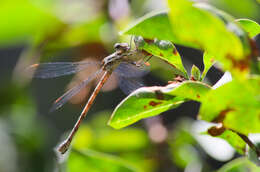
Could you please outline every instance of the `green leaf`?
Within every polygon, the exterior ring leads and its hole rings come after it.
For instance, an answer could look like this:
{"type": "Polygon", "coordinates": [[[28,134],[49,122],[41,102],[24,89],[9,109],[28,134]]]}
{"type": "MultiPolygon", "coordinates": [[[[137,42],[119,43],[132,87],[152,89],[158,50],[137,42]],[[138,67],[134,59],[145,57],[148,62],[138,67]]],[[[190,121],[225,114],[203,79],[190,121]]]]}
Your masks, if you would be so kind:
{"type": "Polygon", "coordinates": [[[68,171],[71,172],[85,171],[98,172],[102,171],[111,172],[119,172],[123,171],[128,172],[134,172],[138,170],[130,164],[117,157],[116,156],[90,150],[82,150],[80,151],[73,149],[71,153],[70,154],[68,161],[68,171]]]}
{"type": "Polygon", "coordinates": [[[256,22],[252,20],[246,19],[237,19],[239,20],[235,20],[239,23],[240,23],[240,24],[245,31],[248,32],[248,33],[250,37],[251,38],[252,38],[259,34],[260,32],[260,25],[256,22]]]}
{"type": "Polygon", "coordinates": [[[251,49],[247,35],[234,19],[227,14],[208,5],[196,4],[194,5],[190,2],[186,0],[179,0],[173,1],[169,0],[170,12],[170,22],[167,11],[153,12],[146,15],[131,25],[121,33],[126,34],[139,35],[147,39],[152,40],[155,38],[162,40],[168,40],[174,43],[190,47],[203,49],[210,54],[214,55],[214,59],[219,60],[223,65],[225,69],[227,69],[241,77],[240,73],[248,73],[249,69],[249,63],[247,58],[250,54],[251,49]]]}
{"type": "Polygon", "coordinates": [[[214,56],[209,54],[210,53],[204,52],[203,57],[204,68],[202,74],[201,79],[203,80],[205,77],[210,68],[212,67],[215,62],[214,56]]]}
{"type": "Polygon", "coordinates": [[[214,90],[211,90],[207,95],[203,97],[201,107],[199,113],[199,118],[203,120],[210,121],[219,122],[223,123],[224,127],[229,128],[246,135],[250,133],[260,133],[260,120],[259,116],[260,112],[260,91],[260,77],[252,77],[245,80],[234,80],[214,90]]]}
{"type": "Polygon", "coordinates": [[[144,118],[151,117],[159,114],[170,109],[175,108],[185,101],[190,100],[195,100],[200,101],[201,97],[209,91],[210,87],[200,82],[189,81],[179,84],[170,84],[165,87],[144,87],[137,90],[132,93],[127,97],[117,106],[112,115],[110,119],[108,124],[114,128],[118,129],[127,126],[136,122],[144,118]]]}
{"type": "Polygon", "coordinates": [[[237,159],[236,159],[226,164],[221,168],[217,171],[220,172],[244,172],[248,171],[253,172],[259,172],[259,167],[258,167],[248,160],[249,159],[243,158],[239,158],[237,159]]]}
{"type": "Polygon", "coordinates": [[[50,35],[54,34],[61,30],[64,25],[57,17],[50,12],[43,8],[38,7],[28,0],[19,0],[9,1],[5,0],[0,2],[0,17],[1,21],[0,28],[0,45],[3,46],[20,43],[20,42],[29,41],[38,37],[50,35]]]}
{"type": "Polygon", "coordinates": [[[260,0],[239,0],[239,2],[238,4],[236,0],[210,0],[208,1],[207,1],[215,7],[219,8],[229,13],[237,18],[244,17],[254,19],[259,19],[259,17],[260,5],[255,2],[260,0]]]}
{"type": "Polygon", "coordinates": [[[154,39],[153,41],[151,40],[144,40],[141,36],[137,36],[134,40],[136,45],[140,50],[144,50],[149,53],[162,59],[167,62],[173,67],[174,73],[176,75],[180,75],[187,79],[188,79],[188,76],[186,71],[182,63],[182,61],[180,56],[177,50],[173,44],[169,41],[154,39]]]}
{"type": "Polygon", "coordinates": [[[177,44],[189,46],[195,48],[201,48],[197,44],[178,39],[174,33],[172,32],[171,25],[168,14],[168,10],[163,10],[161,11],[157,11],[149,13],[146,15],[140,18],[123,31],[122,30],[121,34],[138,35],[142,36],[144,38],[150,40],[154,40],[152,39],[156,38],[160,40],[167,40],[172,42],[175,44],[177,44]]]}
{"type": "MultiPolygon", "coordinates": [[[[246,144],[240,136],[239,136],[235,133],[229,130],[225,130],[224,132],[217,136],[215,136],[223,139],[227,141],[237,152],[241,154],[245,154],[246,144]]],[[[209,135],[211,135],[210,133],[209,135]]]]}
{"type": "Polygon", "coordinates": [[[162,40],[167,40],[171,41],[175,43],[178,42],[177,38],[174,36],[172,30],[169,28],[171,27],[170,22],[168,16],[168,12],[166,11],[160,11],[158,12],[152,12],[140,18],[123,31],[122,30],[121,34],[138,35],[142,36],[143,38],[152,40],[155,38],[162,40]]]}
{"type": "Polygon", "coordinates": [[[184,102],[183,98],[176,97],[167,95],[165,95],[158,90],[158,91],[152,88],[154,87],[143,87],[133,92],[120,103],[113,112],[108,124],[114,128],[118,129],[127,126],[136,122],[144,118],[152,117],[170,109],[175,108],[184,102]]]}
{"type": "Polygon", "coordinates": [[[170,13],[169,13],[172,29],[173,34],[177,39],[184,43],[183,45],[189,46],[190,44],[194,44],[198,46],[202,49],[206,51],[210,54],[214,55],[215,59],[220,61],[223,65],[224,68],[229,70],[235,73],[248,73],[249,69],[248,59],[246,59],[250,54],[250,45],[248,40],[247,35],[239,25],[235,22],[233,18],[227,14],[208,5],[204,4],[194,4],[187,0],[174,0],[176,1],[169,0],[170,13]]]}
{"type": "Polygon", "coordinates": [[[196,81],[200,81],[200,72],[199,68],[194,65],[193,64],[191,71],[191,79],[196,81]]]}
{"type": "Polygon", "coordinates": [[[229,130],[226,130],[226,131],[222,133],[219,137],[227,141],[238,153],[243,154],[245,153],[246,144],[240,136],[239,136],[235,133],[229,130]]]}
{"type": "Polygon", "coordinates": [[[204,83],[196,81],[188,81],[184,82],[177,87],[175,88],[171,88],[170,85],[167,87],[165,92],[170,95],[175,96],[183,97],[188,99],[193,100],[200,102],[201,102],[201,100],[211,89],[211,87],[204,83]]]}

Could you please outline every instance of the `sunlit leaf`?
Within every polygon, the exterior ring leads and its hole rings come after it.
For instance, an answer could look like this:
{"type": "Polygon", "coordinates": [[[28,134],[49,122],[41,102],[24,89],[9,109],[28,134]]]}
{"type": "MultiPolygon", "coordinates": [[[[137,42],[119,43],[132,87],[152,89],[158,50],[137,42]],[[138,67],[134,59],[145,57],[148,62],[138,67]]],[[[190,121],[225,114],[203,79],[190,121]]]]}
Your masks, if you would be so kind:
{"type": "Polygon", "coordinates": [[[146,39],[152,40],[155,38],[172,41],[173,43],[195,48],[199,48],[205,50],[210,54],[214,55],[214,59],[219,60],[223,64],[224,68],[236,73],[248,73],[249,67],[248,59],[246,59],[250,54],[250,46],[247,34],[239,26],[232,17],[227,14],[208,5],[202,4],[194,4],[186,0],[181,0],[173,1],[169,0],[170,12],[170,23],[167,11],[153,12],[141,18],[133,24],[131,25],[124,31],[122,33],[142,36],[146,39]]]}
{"type": "Polygon", "coordinates": [[[144,50],[149,53],[162,59],[169,63],[173,68],[175,76],[176,75],[180,75],[187,79],[188,79],[188,76],[186,71],[183,65],[180,55],[174,45],[169,41],[155,39],[153,40],[144,40],[141,36],[137,36],[136,38],[135,36],[135,43],[139,50],[144,50]]]}
{"type": "Polygon", "coordinates": [[[188,81],[184,82],[177,87],[175,88],[171,88],[167,90],[167,94],[174,96],[176,96],[183,97],[188,99],[193,100],[200,102],[201,102],[201,98],[205,96],[211,89],[207,84],[201,82],[195,81],[188,81]]]}
{"type": "Polygon", "coordinates": [[[90,150],[83,150],[79,151],[74,149],[70,154],[68,161],[68,171],[71,172],[85,171],[98,172],[102,171],[111,172],[122,172],[120,171],[129,172],[134,172],[138,170],[130,164],[121,159],[117,157],[116,156],[90,150]]]}
{"type": "Polygon", "coordinates": [[[240,136],[239,136],[235,133],[229,130],[225,130],[224,132],[217,136],[218,137],[223,139],[227,141],[237,152],[241,154],[245,154],[246,144],[240,136]]]}
{"type": "Polygon", "coordinates": [[[173,1],[169,0],[170,13],[169,13],[172,29],[172,31],[178,40],[186,43],[182,45],[190,46],[187,44],[195,44],[212,55],[223,64],[224,68],[233,71],[237,71],[234,73],[247,73],[249,69],[249,63],[247,58],[250,54],[250,48],[249,41],[245,32],[237,24],[232,17],[227,14],[208,5],[204,4],[194,4],[190,1],[186,0],[177,0],[173,1]]]}
{"type": "Polygon", "coordinates": [[[146,88],[144,87],[137,90],[132,93],[127,97],[117,106],[112,115],[110,120],[109,121],[109,125],[113,127],[118,129],[127,126],[136,122],[144,118],[152,117],[170,109],[175,108],[179,105],[184,102],[182,98],[166,95],[161,94],[163,93],[156,94],[156,92],[150,88],[148,87],[146,88]]]}
{"type": "Polygon", "coordinates": [[[211,55],[206,52],[204,52],[203,57],[204,68],[201,76],[202,81],[205,77],[207,73],[212,66],[215,62],[214,56],[211,55]]]}
{"type": "Polygon", "coordinates": [[[243,81],[234,80],[214,90],[211,90],[207,95],[203,97],[202,101],[202,105],[200,109],[199,116],[202,120],[218,122],[222,122],[226,128],[229,128],[246,135],[250,133],[260,133],[260,120],[259,116],[260,112],[260,103],[259,99],[260,95],[260,77],[253,77],[243,81]]]}
{"type": "Polygon", "coordinates": [[[200,81],[200,74],[201,76],[199,68],[194,65],[193,64],[191,71],[191,80],[200,81]]]}
{"type": "Polygon", "coordinates": [[[236,21],[240,23],[240,24],[247,33],[248,31],[249,36],[252,38],[259,34],[260,32],[260,25],[256,22],[252,20],[246,19],[239,19],[236,21]]]}
{"type": "Polygon", "coordinates": [[[132,93],[121,102],[116,108],[113,113],[109,122],[109,125],[115,128],[121,128],[127,126],[140,120],[149,117],[157,115],[167,110],[175,108],[185,101],[189,100],[193,100],[200,101],[201,97],[203,97],[211,88],[205,84],[198,82],[188,81],[180,84],[170,84],[165,87],[144,87],[137,90],[132,93]]]}
{"type": "Polygon", "coordinates": [[[255,2],[260,0],[240,0],[238,4],[236,0],[209,0],[208,2],[214,6],[223,10],[229,13],[237,18],[243,17],[250,18],[259,19],[259,14],[260,6],[255,2]]]}
{"type": "Polygon", "coordinates": [[[173,42],[176,43],[178,42],[177,38],[174,36],[172,31],[170,28],[170,22],[168,16],[168,12],[166,11],[160,11],[158,12],[153,12],[146,15],[140,18],[123,31],[120,33],[122,34],[139,35],[146,39],[148,39],[152,40],[155,38],[162,40],[168,40],[173,42]]]}

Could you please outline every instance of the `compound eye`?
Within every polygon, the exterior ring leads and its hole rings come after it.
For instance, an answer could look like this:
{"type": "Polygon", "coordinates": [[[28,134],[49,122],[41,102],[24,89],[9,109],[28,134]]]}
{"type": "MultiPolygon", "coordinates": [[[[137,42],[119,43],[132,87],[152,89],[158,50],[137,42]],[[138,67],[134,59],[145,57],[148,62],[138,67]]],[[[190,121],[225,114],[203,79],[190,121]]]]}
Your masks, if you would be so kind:
{"type": "Polygon", "coordinates": [[[120,43],[116,43],[114,46],[114,49],[117,50],[121,49],[121,47],[120,43]]]}

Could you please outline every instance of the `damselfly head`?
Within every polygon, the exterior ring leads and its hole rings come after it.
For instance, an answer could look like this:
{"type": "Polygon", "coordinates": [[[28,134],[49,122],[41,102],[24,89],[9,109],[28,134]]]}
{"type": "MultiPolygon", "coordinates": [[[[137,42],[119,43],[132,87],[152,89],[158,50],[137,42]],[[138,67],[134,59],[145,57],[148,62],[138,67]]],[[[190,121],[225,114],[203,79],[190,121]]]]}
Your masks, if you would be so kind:
{"type": "Polygon", "coordinates": [[[116,51],[125,52],[131,49],[130,48],[130,47],[128,43],[116,43],[114,46],[114,48],[116,51]]]}

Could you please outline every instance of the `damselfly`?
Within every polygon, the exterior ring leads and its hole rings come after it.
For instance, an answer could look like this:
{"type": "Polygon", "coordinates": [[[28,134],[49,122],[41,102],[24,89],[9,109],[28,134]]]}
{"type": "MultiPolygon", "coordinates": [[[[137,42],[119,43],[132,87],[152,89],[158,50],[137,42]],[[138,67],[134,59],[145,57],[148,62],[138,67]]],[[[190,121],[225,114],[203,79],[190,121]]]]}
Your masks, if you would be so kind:
{"type": "MultiPolygon", "coordinates": [[[[128,43],[116,43],[114,47],[115,51],[114,53],[104,58],[101,63],[93,62],[62,62],[44,63],[31,65],[29,68],[32,69],[36,69],[34,77],[41,78],[52,78],[72,74],[80,71],[86,69],[90,65],[99,65],[100,69],[82,82],[68,91],[54,102],[51,111],[55,110],[59,108],[66,103],[69,99],[75,95],[91,81],[99,75],[102,74],[102,76],[91,95],[72,130],[66,140],[58,147],[58,151],[64,154],[68,149],[71,143],[73,138],[77,131],[82,121],[85,117],[100,90],[112,73],[113,71],[117,72],[119,76],[126,77],[139,77],[146,72],[140,72],[138,68],[144,65],[145,59],[149,55],[142,51],[137,48],[132,50],[128,43]]],[[[135,87],[137,88],[141,86],[137,84],[130,86],[126,84],[123,89],[129,91],[131,86],[131,88],[135,87]]]]}

